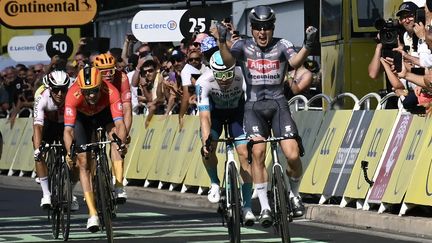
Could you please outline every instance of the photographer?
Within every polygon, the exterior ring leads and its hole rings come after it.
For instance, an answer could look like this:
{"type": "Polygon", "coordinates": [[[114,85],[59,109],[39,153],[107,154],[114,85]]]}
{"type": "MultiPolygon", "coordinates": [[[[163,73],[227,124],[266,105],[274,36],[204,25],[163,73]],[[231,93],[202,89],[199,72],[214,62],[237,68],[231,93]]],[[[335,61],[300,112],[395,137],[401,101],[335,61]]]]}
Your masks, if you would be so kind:
{"type": "MultiPolygon", "coordinates": [[[[375,53],[368,67],[369,76],[374,79],[377,79],[382,71],[385,71],[386,77],[386,90],[388,94],[393,91],[401,98],[405,109],[414,109],[417,105],[414,93],[411,91],[415,86],[403,79],[399,79],[396,73],[392,72],[396,65],[397,72],[401,72],[402,61],[401,54],[402,50],[406,50],[409,55],[416,56],[414,49],[414,34],[415,14],[418,8],[416,4],[412,2],[404,2],[399,7],[399,11],[395,14],[400,18],[397,22],[394,20],[380,20],[376,22],[376,27],[380,30],[377,36],[377,44],[375,53]],[[397,52],[395,48],[400,49],[397,52]],[[408,99],[405,100],[406,95],[408,99]]],[[[397,99],[389,99],[386,108],[395,109],[397,108],[397,99]]],[[[410,63],[406,63],[406,67],[410,69],[410,63]]]]}

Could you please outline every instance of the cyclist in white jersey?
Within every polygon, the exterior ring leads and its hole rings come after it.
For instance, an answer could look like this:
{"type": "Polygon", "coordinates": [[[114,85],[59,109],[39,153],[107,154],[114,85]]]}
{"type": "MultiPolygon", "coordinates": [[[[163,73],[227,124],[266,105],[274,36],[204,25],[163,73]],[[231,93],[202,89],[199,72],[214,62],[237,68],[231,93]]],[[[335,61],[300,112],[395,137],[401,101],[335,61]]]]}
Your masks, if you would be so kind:
{"type": "MultiPolygon", "coordinates": [[[[299,67],[310,53],[318,30],[310,25],[306,30],[306,39],[303,47],[296,53],[292,43],[284,39],[273,37],[276,19],[274,11],[269,6],[257,6],[252,9],[249,15],[253,38],[248,38],[235,41],[230,50],[226,42],[227,30],[222,24],[211,30],[213,35],[218,38],[218,42],[222,57],[226,65],[232,65],[238,60],[242,68],[247,84],[244,125],[247,135],[252,137],[256,140],[261,140],[269,136],[272,129],[274,136],[288,136],[292,134],[299,138],[296,125],[291,116],[287,101],[284,95],[284,77],[287,70],[299,67]]],[[[266,143],[253,145],[252,154],[252,176],[261,206],[260,224],[264,227],[272,226],[272,217],[267,195],[268,176],[265,165],[266,143]]],[[[281,148],[288,162],[288,176],[292,194],[290,195],[293,203],[294,217],[303,216],[305,210],[298,191],[302,174],[302,165],[300,159],[300,155],[302,148],[300,139],[291,139],[280,141],[281,148]]]]}
{"type": "MultiPolygon", "coordinates": [[[[64,116],[64,106],[66,94],[70,83],[70,79],[67,73],[63,71],[53,71],[43,77],[43,85],[36,91],[33,112],[33,141],[35,164],[37,175],[39,179],[43,194],[40,206],[45,209],[51,207],[51,193],[48,184],[48,171],[47,166],[43,158],[40,158],[40,152],[39,148],[42,142],[50,143],[63,140],[64,116]]],[[[71,207],[72,210],[78,210],[79,204],[74,196],[71,207]]]]}
{"type": "MultiPolygon", "coordinates": [[[[227,121],[230,136],[235,137],[245,137],[243,126],[243,119],[245,98],[244,93],[246,88],[243,75],[240,67],[231,66],[227,68],[223,62],[219,50],[210,57],[210,70],[205,71],[198,79],[196,83],[196,90],[199,113],[201,128],[201,138],[204,145],[208,138],[218,139],[222,133],[223,123],[227,121]]],[[[256,220],[251,208],[252,185],[251,168],[247,160],[247,141],[236,141],[235,145],[241,166],[240,173],[243,180],[242,191],[244,200],[243,211],[244,222],[246,226],[252,226],[256,220]]],[[[217,165],[218,161],[215,153],[215,149],[208,151],[206,146],[203,146],[202,151],[204,164],[211,181],[211,186],[208,197],[208,200],[213,203],[217,203],[220,198],[220,182],[217,173],[217,165]]],[[[211,148],[217,148],[217,142],[213,142],[211,148]]]]}

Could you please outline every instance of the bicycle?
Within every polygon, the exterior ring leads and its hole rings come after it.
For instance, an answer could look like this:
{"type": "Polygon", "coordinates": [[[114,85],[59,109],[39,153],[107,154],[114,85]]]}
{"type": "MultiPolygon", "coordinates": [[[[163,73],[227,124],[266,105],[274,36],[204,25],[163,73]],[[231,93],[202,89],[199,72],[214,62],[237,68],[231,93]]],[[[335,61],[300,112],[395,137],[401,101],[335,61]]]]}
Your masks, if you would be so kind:
{"type": "Polygon", "coordinates": [[[116,211],[117,205],[114,193],[114,188],[112,182],[106,150],[106,144],[117,143],[120,148],[121,146],[121,139],[115,134],[113,134],[113,140],[106,140],[105,131],[103,128],[99,127],[96,131],[95,137],[97,141],[92,143],[84,144],[77,147],[72,142],[71,149],[71,154],[75,155],[76,153],[89,152],[92,154],[92,159],[94,159],[96,163],[96,170],[92,182],[94,194],[96,197],[95,201],[98,215],[101,225],[101,231],[105,231],[109,243],[114,241],[112,225],[112,220],[116,215],[116,211]]]}
{"type": "Polygon", "coordinates": [[[41,160],[42,154],[46,154],[46,161],[48,169],[48,181],[51,193],[51,207],[48,211],[48,220],[52,220],[52,233],[54,238],[58,239],[61,225],[63,240],[67,241],[69,237],[70,227],[70,220],[72,196],[71,171],[66,161],[66,150],[63,144],[57,143],[48,144],[43,142],[38,149],[41,151],[37,160],[41,160]]]}
{"type": "Polygon", "coordinates": [[[291,133],[289,136],[277,137],[271,137],[264,140],[250,140],[248,143],[248,158],[250,163],[251,161],[252,148],[254,144],[263,143],[270,143],[271,147],[272,161],[272,179],[269,199],[272,210],[273,226],[275,227],[275,231],[280,235],[283,243],[287,243],[291,242],[289,227],[289,223],[293,221],[294,212],[289,197],[289,192],[287,189],[282,165],[280,163],[278,158],[277,149],[278,142],[288,139],[296,139],[299,145],[300,152],[300,156],[304,156],[304,149],[300,137],[291,133]]]}
{"type": "Polygon", "coordinates": [[[209,148],[212,141],[221,142],[225,142],[225,152],[226,156],[224,176],[222,183],[221,197],[218,208],[218,212],[222,217],[222,223],[225,227],[225,220],[227,223],[228,232],[231,242],[239,243],[241,240],[240,227],[243,223],[242,211],[241,208],[243,204],[243,197],[241,191],[241,181],[234,155],[234,141],[246,140],[229,137],[228,132],[228,127],[227,123],[223,123],[223,129],[225,134],[225,138],[216,140],[210,139],[206,139],[206,147],[209,148]]]}

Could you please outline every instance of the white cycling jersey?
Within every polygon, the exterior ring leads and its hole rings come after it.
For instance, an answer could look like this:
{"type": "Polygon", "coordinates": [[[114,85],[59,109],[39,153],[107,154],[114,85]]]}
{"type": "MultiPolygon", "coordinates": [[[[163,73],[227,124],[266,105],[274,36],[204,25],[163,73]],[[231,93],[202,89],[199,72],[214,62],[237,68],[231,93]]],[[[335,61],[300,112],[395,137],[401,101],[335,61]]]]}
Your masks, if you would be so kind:
{"type": "Polygon", "coordinates": [[[44,88],[41,92],[36,92],[36,95],[34,103],[33,113],[33,125],[44,125],[44,118],[54,122],[60,123],[64,123],[64,107],[59,107],[56,105],[51,97],[49,89],[44,88]]]}
{"type": "Polygon", "coordinates": [[[215,80],[213,75],[213,71],[209,69],[202,74],[198,79],[196,83],[196,91],[198,104],[197,104],[199,111],[209,111],[215,108],[218,109],[232,109],[237,108],[240,104],[241,99],[245,100],[245,95],[246,85],[245,80],[240,67],[235,67],[235,74],[233,82],[229,88],[225,90],[220,88],[219,84],[215,80]]]}

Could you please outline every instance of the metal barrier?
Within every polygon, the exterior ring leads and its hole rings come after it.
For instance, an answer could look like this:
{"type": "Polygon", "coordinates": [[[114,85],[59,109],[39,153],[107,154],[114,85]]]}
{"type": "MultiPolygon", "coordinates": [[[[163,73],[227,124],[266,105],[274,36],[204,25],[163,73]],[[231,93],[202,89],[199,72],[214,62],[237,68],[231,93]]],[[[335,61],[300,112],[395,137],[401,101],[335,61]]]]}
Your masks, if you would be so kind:
{"type": "Polygon", "coordinates": [[[308,99],[303,95],[297,95],[293,97],[288,101],[289,106],[294,105],[294,109],[295,111],[299,111],[300,109],[304,110],[308,110],[308,105],[307,107],[308,101],[308,99]],[[299,100],[303,102],[300,104],[299,100]]]}
{"type": "Polygon", "coordinates": [[[330,105],[330,109],[340,108],[335,106],[338,105],[337,102],[347,97],[349,97],[353,100],[355,104],[353,109],[357,108],[360,106],[358,105],[359,101],[358,99],[354,94],[347,92],[346,93],[342,93],[338,95],[331,101],[330,105]]]}
{"type": "MultiPolygon", "coordinates": [[[[332,100],[329,96],[326,95],[321,93],[322,94],[318,94],[309,99],[309,101],[307,103],[308,110],[323,110],[323,106],[319,107],[314,107],[310,105],[316,100],[320,99],[327,102],[327,104],[331,104],[332,100]]],[[[329,107],[328,105],[327,107],[329,107]]]]}
{"type": "Polygon", "coordinates": [[[355,107],[354,110],[359,110],[364,103],[364,109],[366,110],[370,110],[370,100],[371,98],[375,98],[376,99],[378,103],[376,109],[377,110],[381,109],[382,108],[381,103],[381,97],[376,93],[368,93],[359,100],[358,105],[360,107],[355,107]]]}

